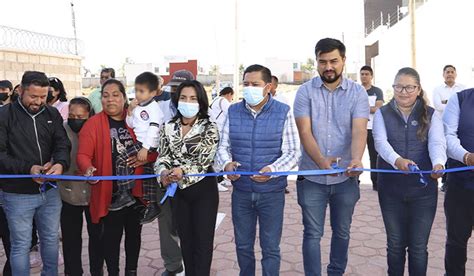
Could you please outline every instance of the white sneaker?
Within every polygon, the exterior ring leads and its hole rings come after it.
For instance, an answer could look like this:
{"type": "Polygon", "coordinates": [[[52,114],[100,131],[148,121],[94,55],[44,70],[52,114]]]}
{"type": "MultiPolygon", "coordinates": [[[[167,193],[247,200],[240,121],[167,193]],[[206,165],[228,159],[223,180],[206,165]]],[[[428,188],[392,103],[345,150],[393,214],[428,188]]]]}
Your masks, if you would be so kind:
{"type": "Polygon", "coordinates": [[[31,250],[29,254],[30,260],[30,268],[33,268],[38,267],[42,265],[42,261],[38,246],[34,246],[31,250]]]}
{"type": "Polygon", "coordinates": [[[219,192],[223,192],[228,191],[228,187],[227,189],[222,183],[223,181],[219,183],[218,184],[218,190],[219,192]]]}
{"type": "Polygon", "coordinates": [[[224,181],[220,182],[225,186],[230,186],[228,187],[232,186],[232,183],[229,179],[225,178],[224,181]]]}

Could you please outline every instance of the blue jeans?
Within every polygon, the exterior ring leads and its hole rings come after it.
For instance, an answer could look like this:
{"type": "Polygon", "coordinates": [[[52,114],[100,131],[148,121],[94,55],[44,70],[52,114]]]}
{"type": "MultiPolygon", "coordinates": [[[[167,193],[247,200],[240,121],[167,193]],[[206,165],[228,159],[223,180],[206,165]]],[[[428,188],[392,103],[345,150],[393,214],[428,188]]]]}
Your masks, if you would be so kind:
{"type": "Polygon", "coordinates": [[[387,251],[388,275],[403,275],[405,267],[405,257],[408,248],[408,270],[410,275],[426,275],[428,257],[427,246],[433,221],[435,216],[437,204],[437,191],[431,194],[419,196],[394,196],[392,193],[384,191],[382,182],[379,188],[379,200],[387,236],[387,251]]]}
{"type": "Polygon", "coordinates": [[[324,229],[326,210],[328,203],[330,210],[330,220],[332,231],[330,257],[330,261],[327,270],[328,275],[343,275],[347,264],[348,256],[348,249],[350,237],[350,229],[354,207],[360,197],[360,191],[357,179],[351,178],[342,183],[330,185],[319,184],[305,179],[297,181],[297,188],[298,202],[302,209],[304,230],[303,241],[303,260],[305,275],[310,276],[317,275],[321,275],[321,256],[320,241],[324,233],[324,229]]]}
{"type": "Polygon", "coordinates": [[[256,224],[258,218],[260,244],[262,251],[262,275],[266,276],[275,275],[279,275],[280,263],[280,242],[282,233],[283,217],[283,212],[285,201],[285,196],[284,191],[277,192],[261,193],[246,192],[233,189],[232,196],[232,218],[234,226],[234,230],[237,256],[241,276],[255,276],[255,260],[254,247],[256,235],[256,224]]]}
{"type": "Polygon", "coordinates": [[[54,276],[58,275],[59,228],[60,222],[60,215],[62,204],[58,189],[51,189],[43,194],[27,194],[3,193],[4,207],[8,222],[10,231],[11,247],[10,262],[12,270],[12,274],[16,276],[30,276],[30,271],[29,254],[31,245],[33,218],[35,219],[41,244],[40,248],[43,265],[41,276],[54,276]]]}

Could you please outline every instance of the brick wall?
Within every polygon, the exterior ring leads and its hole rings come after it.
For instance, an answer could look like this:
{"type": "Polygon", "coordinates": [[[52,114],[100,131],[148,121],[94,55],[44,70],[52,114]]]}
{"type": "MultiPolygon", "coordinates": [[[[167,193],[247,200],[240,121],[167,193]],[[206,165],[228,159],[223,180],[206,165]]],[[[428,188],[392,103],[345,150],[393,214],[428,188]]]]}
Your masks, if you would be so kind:
{"type": "Polygon", "coordinates": [[[62,81],[66,89],[68,98],[70,99],[76,96],[82,95],[81,90],[81,58],[73,55],[61,55],[41,53],[4,49],[0,49],[0,79],[6,79],[11,81],[15,85],[19,83],[24,72],[24,71],[31,70],[41,71],[46,73],[48,77],[57,77],[62,81]]]}

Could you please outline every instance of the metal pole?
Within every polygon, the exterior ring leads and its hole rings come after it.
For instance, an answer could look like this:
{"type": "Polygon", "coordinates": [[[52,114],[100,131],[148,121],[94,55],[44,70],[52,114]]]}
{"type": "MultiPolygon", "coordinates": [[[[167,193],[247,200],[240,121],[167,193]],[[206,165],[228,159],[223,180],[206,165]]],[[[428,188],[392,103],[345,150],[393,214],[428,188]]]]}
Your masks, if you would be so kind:
{"type": "Polygon", "coordinates": [[[238,0],[235,0],[235,27],[234,25],[235,45],[234,67],[233,86],[234,92],[236,95],[236,100],[239,100],[241,95],[239,87],[240,73],[239,69],[240,65],[239,60],[239,32],[238,11],[238,0]]]}
{"type": "Polygon", "coordinates": [[[416,68],[416,16],[415,14],[416,10],[415,3],[416,5],[415,0],[409,0],[409,10],[410,18],[411,38],[411,63],[413,68],[416,68]]]}
{"type": "Polygon", "coordinates": [[[400,7],[401,6],[397,5],[397,22],[399,22],[400,18],[400,7]]]}
{"type": "Polygon", "coordinates": [[[380,12],[380,25],[383,26],[384,25],[383,20],[383,12],[380,12]]]}
{"type": "Polygon", "coordinates": [[[72,23],[74,34],[74,41],[75,51],[75,55],[78,55],[78,51],[77,34],[76,29],[75,18],[74,5],[72,1],[71,0],[70,6],[71,4],[72,18],[72,23]]]}

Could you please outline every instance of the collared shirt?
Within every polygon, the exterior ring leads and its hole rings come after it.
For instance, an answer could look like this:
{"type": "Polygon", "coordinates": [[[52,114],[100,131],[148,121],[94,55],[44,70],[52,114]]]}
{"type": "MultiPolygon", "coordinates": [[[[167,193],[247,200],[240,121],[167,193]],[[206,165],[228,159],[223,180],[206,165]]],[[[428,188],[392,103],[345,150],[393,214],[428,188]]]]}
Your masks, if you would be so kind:
{"type": "MultiPolygon", "coordinates": [[[[441,119],[435,112],[431,118],[430,127],[428,133],[428,148],[430,159],[433,165],[440,164],[444,166],[446,162],[446,142],[443,129],[443,124],[441,119]]],[[[396,169],[398,169],[395,165],[396,160],[401,156],[396,152],[388,141],[386,127],[382,112],[381,113],[380,109],[376,111],[374,118],[373,132],[375,147],[380,157],[396,169]]],[[[406,123],[407,119],[408,118],[404,117],[406,123]]]]}
{"type": "Polygon", "coordinates": [[[449,157],[458,161],[464,163],[464,155],[469,152],[462,146],[459,138],[457,134],[458,130],[460,113],[459,100],[457,94],[454,94],[449,100],[443,115],[443,121],[447,144],[447,152],[449,157]]]}
{"type": "Polygon", "coordinates": [[[435,88],[433,92],[433,101],[434,107],[436,111],[440,117],[442,116],[447,104],[443,104],[442,101],[448,101],[451,97],[453,95],[460,91],[465,89],[465,86],[461,84],[457,83],[456,83],[451,87],[450,87],[446,84],[444,84],[435,88]]]}
{"type": "MultiPolygon", "coordinates": [[[[343,78],[341,84],[332,92],[327,89],[320,77],[316,77],[304,84],[298,89],[294,104],[294,109],[295,119],[309,117],[311,120],[312,132],[323,156],[328,157],[341,157],[340,167],[346,168],[352,159],[351,144],[352,146],[352,120],[358,118],[363,118],[368,119],[370,111],[368,97],[365,88],[349,79],[343,78]]],[[[348,176],[343,175],[337,176],[304,176],[309,180],[316,183],[329,185],[341,183],[347,180],[348,176]]],[[[320,169],[317,165],[306,152],[303,146],[301,146],[302,156],[299,165],[299,170],[309,170],[320,169]]]]}
{"type": "MultiPolygon", "coordinates": [[[[295,167],[299,156],[299,152],[298,148],[299,144],[299,138],[292,112],[288,112],[286,120],[283,129],[281,150],[282,154],[276,161],[269,165],[272,172],[281,171],[288,171],[295,167]]],[[[228,163],[232,162],[232,151],[229,136],[229,120],[227,115],[221,135],[219,148],[218,149],[216,161],[223,171],[228,163]]],[[[260,112],[254,110],[246,103],[246,107],[252,114],[255,119],[260,112]]]]}

